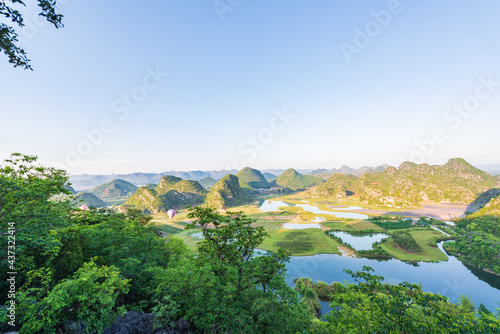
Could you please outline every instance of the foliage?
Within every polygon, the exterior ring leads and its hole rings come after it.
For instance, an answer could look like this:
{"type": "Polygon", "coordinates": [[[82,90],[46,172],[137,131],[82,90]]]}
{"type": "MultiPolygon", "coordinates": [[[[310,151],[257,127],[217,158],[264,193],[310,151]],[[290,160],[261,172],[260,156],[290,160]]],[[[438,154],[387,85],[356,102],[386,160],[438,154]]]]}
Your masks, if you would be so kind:
{"type": "Polygon", "coordinates": [[[403,220],[402,219],[398,221],[386,221],[378,219],[374,219],[370,218],[369,219],[372,223],[385,229],[403,229],[410,228],[413,226],[411,222],[403,220]]]}
{"type": "Polygon", "coordinates": [[[457,221],[455,231],[461,235],[455,238],[455,241],[444,244],[446,250],[451,253],[457,256],[460,260],[478,267],[500,274],[500,217],[492,216],[481,216],[477,217],[468,217],[457,221]]]}
{"type": "Polygon", "coordinates": [[[269,253],[255,257],[254,250],[267,235],[263,227],[251,227],[253,221],[240,213],[229,213],[221,215],[212,209],[199,207],[193,208],[188,217],[196,220],[187,227],[201,226],[204,239],[198,245],[197,257],[184,258],[178,266],[160,271],[156,274],[158,281],[157,295],[158,299],[157,314],[161,317],[184,317],[191,321],[200,332],[275,333],[292,333],[307,328],[310,320],[293,289],[289,288],[284,281],[285,265],[289,257],[283,252],[269,253]]]}
{"type": "Polygon", "coordinates": [[[395,285],[382,284],[383,277],[374,275],[369,272],[374,270],[365,266],[362,270],[355,273],[348,269],[344,270],[352,276],[358,284],[344,284],[340,289],[337,285],[335,292],[330,294],[330,304],[332,311],[325,316],[326,322],[318,325],[323,332],[336,333],[491,333],[500,331],[500,322],[490,314],[482,313],[477,315],[469,309],[449,302],[444,296],[422,292],[418,285],[405,282],[395,285]]]}
{"type": "MultiPolygon", "coordinates": [[[[65,187],[67,180],[66,173],[62,170],[44,167],[36,164],[37,156],[22,155],[14,152],[9,159],[5,160],[4,165],[0,169],[0,226],[2,231],[8,231],[8,225],[15,228],[10,234],[6,232],[0,234],[0,238],[3,245],[7,245],[7,237],[15,238],[16,246],[16,253],[23,255],[16,258],[17,284],[23,284],[26,280],[26,272],[45,266],[53,260],[57,254],[61,245],[52,230],[57,228],[61,228],[69,225],[69,213],[71,206],[68,201],[54,202],[47,202],[51,197],[60,193],[70,193],[65,187]]],[[[2,247],[0,251],[1,267],[8,268],[7,247],[2,247]]],[[[7,270],[1,270],[0,275],[0,286],[3,292],[6,288],[7,270]]],[[[1,303],[5,301],[6,295],[2,294],[0,298],[1,303]]]]}
{"type": "Polygon", "coordinates": [[[123,313],[123,308],[117,307],[117,299],[119,295],[128,291],[129,281],[120,277],[120,273],[115,267],[98,266],[92,261],[83,265],[72,278],[60,281],[54,288],[50,289],[50,274],[46,277],[42,271],[31,272],[31,277],[41,276],[42,286],[21,291],[18,295],[18,304],[19,315],[23,324],[20,333],[55,333],[57,328],[61,327],[65,324],[78,323],[85,324],[86,332],[100,331],[110,324],[118,314],[123,313]]]}
{"type": "MultiPolygon", "coordinates": [[[[20,66],[26,69],[32,69],[29,64],[29,60],[25,51],[17,46],[18,39],[18,35],[13,27],[0,22],[0,51],[3,51],[6,56],[8,56],[10,63],[14,64],[14,68],[20,66]]],[[[38,5],[41,9],[40,16],[45,17],[46,20],[51,23],[57,28],[64,26],[61,24],[62,15],[56,13],[56,1],[52,0],[38,0],[38,5]]],[[[22,28],[24,26],[22,14],[17,10],[7,5],[6,2],[0,2],[0,15],[12,21],[16,25],[22,28]]],[[[14,4],[25,5],[23,0],[10,0],[14,4]]]]}
{"type": "Polygon", "coordinates": [[[391,235],[395,244],[399,247],[407,251],[412,253],[419,252],[421,249],[411,234],[407,232],[395,232],[391,235]]]}

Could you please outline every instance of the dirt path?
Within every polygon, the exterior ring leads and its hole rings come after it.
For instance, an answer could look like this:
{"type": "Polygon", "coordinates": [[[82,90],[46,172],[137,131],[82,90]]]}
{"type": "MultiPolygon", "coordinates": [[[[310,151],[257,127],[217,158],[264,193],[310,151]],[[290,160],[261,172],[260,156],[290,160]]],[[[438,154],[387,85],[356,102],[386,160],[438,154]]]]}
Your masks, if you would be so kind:
{"type": "Polygon", "coordinates": [[[352,250],[347,247],[343,246],[341,246],[337,247],[340,252],[341,252],[342,256],[344,256],[353,258],[357,257],[355,255],[355,251],[352,250]]]}

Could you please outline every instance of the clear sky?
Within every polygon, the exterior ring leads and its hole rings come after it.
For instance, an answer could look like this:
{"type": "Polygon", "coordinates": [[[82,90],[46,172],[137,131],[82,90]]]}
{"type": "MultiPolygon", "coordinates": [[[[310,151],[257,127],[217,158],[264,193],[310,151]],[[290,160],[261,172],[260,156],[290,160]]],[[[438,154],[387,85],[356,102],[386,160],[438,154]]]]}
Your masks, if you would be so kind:
{"type": "Polygon", "coordinates": [[[33,67],[33,72],[12,68],[4,55],[0,54],[0,160],[14,152],[39,155],[41,162],[65,168],[72,173],[94,173],[159,172],[169,170],[203,170],[250,166],[257,168],[337,168],[344,164],[356,167],[386,163],[397,166],[404,160],[442,164],[452,157],[462,157],[474,164],[500,163],[500,141],[498,136],[500,120],[500,4],[497,0],[473,1],[350,1],[314,0],[126,1],[58,1],[65,28],[57,30],[35,18],[35,8],[25,9],[26,28],[18,30],[33,67]]]}

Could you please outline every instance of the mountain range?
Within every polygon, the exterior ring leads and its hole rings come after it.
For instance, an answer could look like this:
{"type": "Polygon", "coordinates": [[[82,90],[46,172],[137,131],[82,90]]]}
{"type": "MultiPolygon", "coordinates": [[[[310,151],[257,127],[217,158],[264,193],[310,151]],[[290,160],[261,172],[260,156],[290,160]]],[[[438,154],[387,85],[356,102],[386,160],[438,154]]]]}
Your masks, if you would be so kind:
{"type": "MultiPolygon", "coordinates": [[[[141,173],[98,175],[88,174],[70,175],[69,180],[73,188],[79,191],[86,191],[116,179],[120,179],[129,182],[138,187],[150,184],[158,184],[161,178],[166,175],[176,176],[185,179],[198,181],[209,177],[217,181],[221,179],[228,174],[237,174],[239,170],[214,170],[204,171],[197,170],[193,171],[168,171],[160,173],[141,173]]],[[[381,171],[388,165],[384,165],[377,167],[362,167],[358,169],[343,166],[339,169],[318,169],[314,170],[310,169],[297,169],[297,173],[313,175],[320,178],[325,179],[337,172],[347,174],[360,175],[364,172],[381,171]]],[[[259,171],[267,181],[271,181],[287,170],[283,169],[264,169],[259,171]]]]}
{"type": "Polygon", "coordinates": [[[365,173],[359,176],[335,173],[322,185],[310,190],[311,194],[316,197],[346,197],[355,195],[361,201],[367,204],[378,206],[401,208],[417,208],[420,202],[475,204],[484,204],[490,201],[494,195],[490,190],[499,186],[498,179],[471,165],[462,159],[451,159],[444,165],[417,164],[410,162],[405,162],[398,167],[388,167],[382,172],[365,173]]]}

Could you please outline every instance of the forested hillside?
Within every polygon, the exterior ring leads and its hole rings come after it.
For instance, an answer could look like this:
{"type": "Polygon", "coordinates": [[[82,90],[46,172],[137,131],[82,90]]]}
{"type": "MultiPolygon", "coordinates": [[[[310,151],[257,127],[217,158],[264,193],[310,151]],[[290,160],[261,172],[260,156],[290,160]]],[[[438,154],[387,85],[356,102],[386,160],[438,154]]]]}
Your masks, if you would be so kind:
{"type": "Polygon", "coordinates": [[[389,167],[382,172],[366,173],[358,177],[349,175],[335,174],[330,177],[327,182],[310,191],[312,195],[318,197],[346,197],[356,194],[363,203],[378,206],[404,208],[415,208],[419,206],[418,202],[435,202],[469,204],[487,204],[495,194],[488,190],[499,186],[498,180],[487,173],[474,167],[462,159],[451,159],[444,165],[439,165],[417,164],[409,162],[402,163],[399,168],[389,167]]]}

